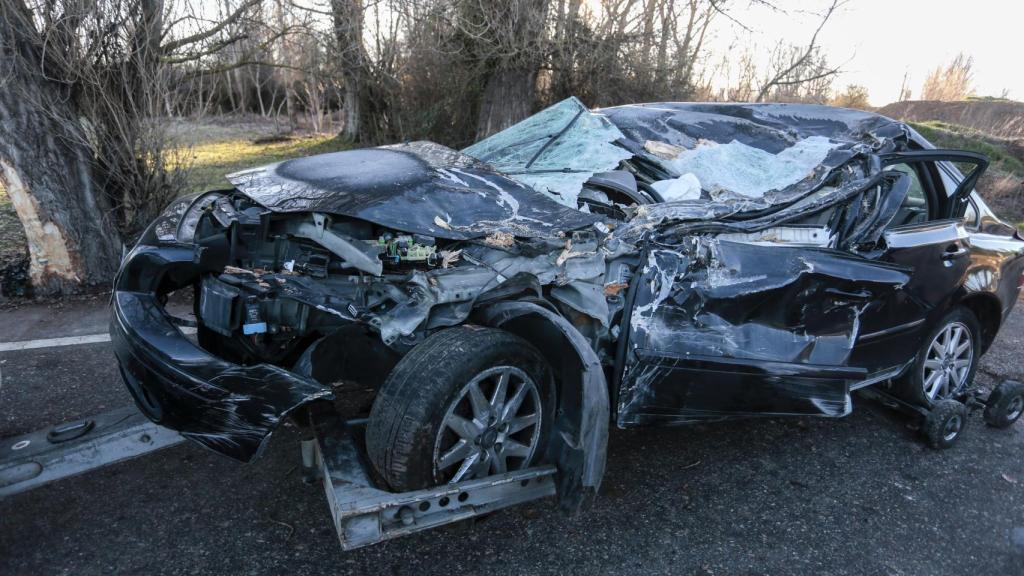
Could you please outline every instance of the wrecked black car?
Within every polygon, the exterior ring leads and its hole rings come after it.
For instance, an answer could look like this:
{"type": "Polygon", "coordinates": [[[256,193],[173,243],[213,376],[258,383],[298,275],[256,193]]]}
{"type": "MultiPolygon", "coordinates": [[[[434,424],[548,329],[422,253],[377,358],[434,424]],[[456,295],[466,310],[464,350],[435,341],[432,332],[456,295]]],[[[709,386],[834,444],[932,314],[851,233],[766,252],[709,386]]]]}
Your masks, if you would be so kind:
{"type": "Polygon", "coordinates": [[[851,412],[851,391],[877,384],[914,406],[930,407],[964,394],[984,353],[1019,296],[1024,265],[1024,241],[1016,229],[1000,221],[973,190],[988,161],[971,152],[937,150],[907,125],[871,113],[813,105],[660,103],[591,110],[570,98],[461,151],[423,141],[307,157],[231,174],[233,188],[182,198],[169,207],[125,258],[113,294],[112,335],[123,378],[141,410],[151,419],[212,450],[246,462],[255,459],[281,421],[362,393],[366,396],[365,455],[382,485],[396,493],[486,477],[544,463],[556,466],[559,498],[570,505],[598,488],[603,473],[608,426],[670,425],[769,415],[843,416],[851,412]],[[194,320],[172,316],[164,307],[168,293],[194,290],[194,320]],[[195,339],[180,329],[195,322],[195,339]]]}

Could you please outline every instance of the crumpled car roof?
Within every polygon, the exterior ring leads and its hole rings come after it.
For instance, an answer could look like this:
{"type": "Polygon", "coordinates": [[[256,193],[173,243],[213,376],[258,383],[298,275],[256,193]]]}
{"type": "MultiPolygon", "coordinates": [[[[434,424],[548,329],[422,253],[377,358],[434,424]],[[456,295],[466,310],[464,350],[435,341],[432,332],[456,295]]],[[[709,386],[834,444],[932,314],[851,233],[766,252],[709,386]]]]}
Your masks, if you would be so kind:
{"type": "Polygon", "coordinates": [[[649,139],[687,148],[694,148],[702,140],[726,144],[734,140],[776,154],[795,144],[798,140],[816,136],[851,144],[862,143],[880,138],[893,138],[903,133],[903,124],[872,112],[810,104],[765,103],[648,103],[612,107],[595,110],[610,120],[632,142],[641,146],[649,139]]]}
{"type": "Polygon", "coordinates": [[[649,103],[590,110],[576,98],[568,98],[499,133],[470,146],[464,152],[494,165],[497,169],[574,209],[582,186],[595,174],[620,169],[623,161],[655,168],[644,182],[666,202],[691,201],[729,203],[735,212],[762,210],[793,202],[822,186],[833,171],[860,155],[894,149],[912,133],[905,125],[870,112],[803,104],[649,103]]]}

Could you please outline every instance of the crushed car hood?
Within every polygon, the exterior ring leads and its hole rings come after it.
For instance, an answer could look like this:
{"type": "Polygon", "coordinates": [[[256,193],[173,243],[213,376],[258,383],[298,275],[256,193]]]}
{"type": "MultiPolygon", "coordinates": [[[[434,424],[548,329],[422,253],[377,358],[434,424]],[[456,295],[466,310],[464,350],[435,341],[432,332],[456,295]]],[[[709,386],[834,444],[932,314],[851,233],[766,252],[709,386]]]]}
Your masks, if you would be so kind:
{"type": "Polygon", "coordinates": [[[499,232],[530,238],[553,237],[594,224],[599,218],[566,207],[522,184],[506,177],[476,159],[440,145],[428,142],[415,142],[396,146],[338,152],[305,157],[230,174],[227,178],[239,191],[271,211],[283,213],[321,212],[358,218],[397,230],[456,240],[476,238],[499,232]]]}

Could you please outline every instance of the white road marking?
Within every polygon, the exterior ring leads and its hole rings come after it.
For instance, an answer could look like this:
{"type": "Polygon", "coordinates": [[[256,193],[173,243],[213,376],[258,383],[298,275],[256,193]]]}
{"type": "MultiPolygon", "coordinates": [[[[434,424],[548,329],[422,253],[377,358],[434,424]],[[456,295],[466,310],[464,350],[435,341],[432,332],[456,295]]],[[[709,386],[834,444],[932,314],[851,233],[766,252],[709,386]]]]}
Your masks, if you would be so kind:
{"type": "MultiPolygon", "coordinates": [[[[40,339],[12,342],[0,342],[0,352],[19,351],[24,350],[68,346],[90,344],[106,342],[110,341],[110,337],[107,333],[91,335],[40,339]]],[[[195,334],[196,328],[190,327],[181,327],[180,330],[185,334],[195,334]]]]}

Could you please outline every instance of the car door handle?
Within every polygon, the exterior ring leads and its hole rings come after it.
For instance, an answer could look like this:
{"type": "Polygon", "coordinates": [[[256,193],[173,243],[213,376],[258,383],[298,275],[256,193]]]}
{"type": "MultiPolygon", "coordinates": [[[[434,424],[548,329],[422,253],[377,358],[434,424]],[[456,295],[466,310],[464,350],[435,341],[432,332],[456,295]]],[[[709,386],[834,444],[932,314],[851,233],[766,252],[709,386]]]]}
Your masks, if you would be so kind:
{"type": "Polygon", "coordinates": [[[942,260],[947,261],[953,260],[959,258],[969,253],[968,249],[957,245],[950,245],[942,255],[942,260]]]}

